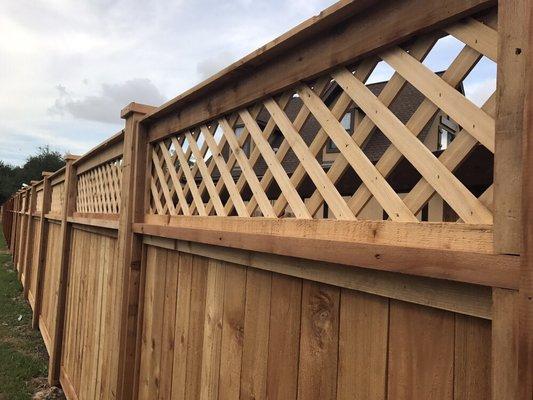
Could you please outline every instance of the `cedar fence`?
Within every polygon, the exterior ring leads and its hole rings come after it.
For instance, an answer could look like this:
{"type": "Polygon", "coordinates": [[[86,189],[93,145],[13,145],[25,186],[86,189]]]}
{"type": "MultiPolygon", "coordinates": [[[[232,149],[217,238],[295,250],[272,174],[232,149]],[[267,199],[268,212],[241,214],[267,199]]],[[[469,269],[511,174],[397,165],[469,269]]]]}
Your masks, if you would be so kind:
{"type": "Polygon", "coordinates": [[[70,399],[531,399],[532,361],[532,211],[528,202],[533,186],[532,118],[530,0],[342,1],[159,108],[132,103],[121,112],[126,128],[81,157],[67,156],[65,167],[19,191],[3,205],[3,227],[25,294],[33,310],[33,326],[41,331],[49,356],[49,381],[61,384],[70,399]],[[481,108],[469,101],[459,89],[482,58],[497,63],[497,90],[481,108]],[[461,127],[448,147],[437,154],[419,136],[440,111],[461,127]],[[435,74],[422,63],[439,40],[450,34],[464,46],[444,73],[435,74]],[[408,120],[402,120],[390,109],[408,85],[424,97],[408,120]],[[395,71],[377,94],[364,83],[382,60],[395,71]],[[425,206],[438,197],[455,219],[428,222],[421,216],[425,206]],[[378,160],[369,160],[365,145],[378,130],[389,145],[378,160]],[[474,187],[459,171],[463,164],[470,171],[486,171],[489,181],[474,187]],[[340,121],[351,106],[363,115],[350,132],[340,121]],[[378,205],[383,218],[363,218],[363,209],[373,201],[378,205]],[[328,166],[320,157],[330,141],[339,153],[328,166]],[[406,162],[411,168],[409,184],[406,173],[393,175],[406,162]],[[309,139],[301,133],[315,129],[309,139]]]}

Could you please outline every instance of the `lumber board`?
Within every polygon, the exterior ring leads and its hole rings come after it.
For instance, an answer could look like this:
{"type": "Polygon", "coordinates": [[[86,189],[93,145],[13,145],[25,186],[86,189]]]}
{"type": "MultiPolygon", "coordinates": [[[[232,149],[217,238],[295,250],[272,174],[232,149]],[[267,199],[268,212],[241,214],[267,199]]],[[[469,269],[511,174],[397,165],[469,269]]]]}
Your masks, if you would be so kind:
{"type": "MultiPolygon", "coordinates": [[[[225,262],[225,267],[224,306],[222,326],[221,351],[219,383],[219,387],[218,396],[219,400],[226,400],[235,399],[240,397],[240,388],[242,363],[244,322],[246,293],[246,268],[240,265],[225,262]]],[[[186,253],[180,253],[184,255],[191,256],[186,253]]]]}
{"type": "Polygon", "coordinates": [[[455,316],[455,349],[454,372],[454,399],[458,400],[478,398],[490,399],[491,395],[491,333],[492,327],[490,322],[480,319],[457,314],[455,316]]]}
{"type": "Polygon", "coordinates": [[[495,288],[493,290],[493,305],[492,346],[492,398],[495,399],[517,398],[518,390],[518,317],[519,308],[518,303],[519,295],[518,291],[495,288]]]}
{"type": "Polygon", "coordinates": [[[67,218],[67,221],[72,224],[90,226],[104,228],[114,230],[118,230],[119,226],[119,221],[115,218],[105,218],[81,217],[75,215],[67,218]]]}
{"type": "Polygon", "coordinates": [[[267,388],[267,369],[269,342],[269,334],[271,295],[271,279],[272,275],[269,271],[265,271],[253,269],[247,269],[246,295],[242,362],[240,398],[245,399],[249,399],[266,398],[267,388]]]}
{"type": "Polygon", "coordinates": [[[389,324],[389,299],[351,290],[341,289],[339,340],[339,354],[337,399],[342,400],[356,399],[381,400],[386,399],[387,359],[389,324]]]}
{"type": "Polygon", "coordinates": [[[200,399],[207,400],[213,399],[218,397],[219,387],[219,378],[220,370],[222,329],[225,283],[225,269],[224,264],[218,260],[214,260],[210,259],[208,263],[207,283],[206,292],[206,306],[204,324],[201,385],[200,399]]]}
{"type": "Polygon", "coordinates": [[[361,220],[354,223],[347,221],[338,221],[322,219],[305,221],[288,218],[283,219],[251,218],[221,218],[212,216],[207,218],[198,216],[190,217],[181,216],[177,217],[146,215],[144,219],[145,224],[185,228],[210,229],[223,232],[228,231],[256,234],[267,234],[275,236],[337,240],[342,241],[404,246],[432,249],[445,249],[469,252],[484,253],[492,253],[493,243],[492,227],[488,225],[463,224],[451,223],[398,223],[390,221],[369,221],[361,220]]]}
{"type": "Polygon", "coordinates": [[[134,224],[133,230],[138,233],[196,242],[237,249],[241,249],[307,259],[402,273],[490,286],[509,288],[517,288],[520,268],[520,257],[465,251],[456,251],[444,249],[432,249],[326,239],[317,239],[306,237],[277,236],[263,233],[242,232],[143,224],[134,224]]]}
{"type": "Polygon", "coordinates": [[[279,274],[272,274],[269,337],[267,383],[267,398],[275,400],[290,399],[295,399],[297,396],[298,382],[299,350],[301,315],[302,285],[302,279],[279,274]]]}
{"type": "Polygon", "coordinates": [[[298,399],[323,400],[335,400],[337,395],[337,367],[338,357],[340,292],[339,288],[314,282],[304,281],[302,291],[302,300],[299,373],[298,378],[298,399]]]}
{"type": "Polygon", "coordinates": [[[174,357],[172,373],[172,399],[185,400],[185,396],[187,363],[187,351],[189,339],[189,329],[191,305],[190,307],[191,297],[193,265],[194,256],[190,254],[180,253],[179,258],[178,292],[177,297],[175,322],[176,320],[175,333],[175,340],[174,357]]]}
{"type": "MultiPolygon", "coordinates": [[[[527,42],[528,46],[526,68],[526,89],[524,111],[524,137],[522,143],[523,158],[522,203],[522,233],[523,237],[521,278],[519,288],[520,292],[518,350],[519,355],[518,364],[518,380],[520,384],[518,396],[519,400],[533,398],[533,274],[533,209],[531,202],[533,195],[533,158],[532,154],[533,144],[533,79],[531,69],[533,58],[531,53],[533,40],[533,13],[531,2],[527,2],[529,15],[527,42]]],[[[522,5],[519,1],[517,6],[522,5]]]]}
{"type": "Polygon", "coordinates": [[[522,247],[522,205],[521,201],[522,179],[522,168],[524,109],[526,69],[527,60],[526,55],[528,25],[527,16],[531,3],[526,0],[503,0],[498,2],[498,27],[499,31],[498,54],[496,123],[494,173],[494,225],[496,230],[495,243],[495,251],[500,253],[513,254],[520,254],[522,247]]]}
{"type": "Polygon", "coordinates": [[[390,327],[388,357],[389,361],[388,376],[387,398],[402,400],[421,400],[431,398],[447,400],[453,400],[454,326],[454,315],[443,311],[392,300],[390,306],[390,327]]]}
{"type": "Polygon", "coordinates": [[[209,261],[206,258],[194,256],[193,261],[190,300],[190,308],[188,332],[185,391],[185,399],[193,399],[200,398],[202,388],[201,387],[203,341],[205,322],[207,279],[209,261]]]}

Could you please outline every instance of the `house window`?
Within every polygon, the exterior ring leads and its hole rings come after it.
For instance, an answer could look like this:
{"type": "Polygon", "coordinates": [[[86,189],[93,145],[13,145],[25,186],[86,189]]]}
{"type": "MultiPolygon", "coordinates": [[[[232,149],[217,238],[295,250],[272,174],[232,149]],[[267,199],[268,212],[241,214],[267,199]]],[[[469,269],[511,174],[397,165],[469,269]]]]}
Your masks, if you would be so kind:
{"type": "Polygon", "coordinates": [[[453,140],[455,137],[455,132],[454,132],[448,128],[442,125],[440,125],[438,129],[438,150],[445,150],[453,140]]]}
{"type": "MultiPolygon", "coordinates": [[[[248,137],[242,146],[242,148],[245,154],[249,157],[250,155],[250,138],[248,137]]],[[[244,125],[237,125],[234,130],[236,136],[238,140],[239,140],[244,131],[244,125]]]]}
{"type": "Polygon", "coordinates": [[[283,137],[282,133],[278,130],[275,130],[271,135],[269,139],[269,142],[274,152],[277,152],[283,141],[283,137]]]}
{"type": "MultiPolygon", "coordinates": [[[[341,124],[351,136],[354,130],[354,110],[351,110],[344,115],[340,122],[341,124]]],[[[337,152],[339,151],[337,147],[334,142],[330,139],[328,139],[326,147],[326,151],[329,152],[337,152]]]]}

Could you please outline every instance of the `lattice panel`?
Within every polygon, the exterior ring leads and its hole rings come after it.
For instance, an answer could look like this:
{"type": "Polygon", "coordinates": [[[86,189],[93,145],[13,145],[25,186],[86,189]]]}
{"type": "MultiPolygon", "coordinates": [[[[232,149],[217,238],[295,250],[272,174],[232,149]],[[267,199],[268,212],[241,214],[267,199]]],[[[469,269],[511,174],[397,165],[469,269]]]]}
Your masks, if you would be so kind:
{"type": "Polygon", "coordinates": [[[56,184],[51,187],[51,198],[50,213],[58,214],[62,212],[64,201],[64,189],[65,185],[64,181],[63,181],[56,184]]]}
{"type": "Polygon", "coordinates": [[[312,82],[301,83],[294,89],[152,144],[151,213],[169,215],[294,217],[304,219],[325,217],[347,220],[361,219],[370,202],[376,203],[382,212],[380,219],[415,223],[423,219],[424,209],[433,198],[441,198],[441,208],[449,210],[454,219],[470,223],[492,223],[492,160],[495,138],[494,93],[480,109],[462,93],[461,87],[482,57],[496,62],[497,41],[496,12],[477,18],[468,18],[441,31],[428,34],[401,46],[392,47],[351,67],[342,67],[312,82]],[[445,71],[435,73],[423,64],[424,59],[435,47],[437,41],[449,34],[465,45],[445,71]],[[439,150],[432,148],[428,136],[437,119],[446,121],[456,127],[446,148],[439,150]],[[395,72],[379,89],[365,83],[382,60],[395,72]],[[490,169],[487,182],[472,182],[467,173],[457,174],[459,167],[467,161],[485,171],[490,169]],[[411,98],[399,99],[412,92],[421,98],[409,115],[400,115],[411,98]],[[345,122],[348,110],[355,110],[360,117],[350,128],[345,122]],[[335,156],[327,163],[325,147],[335,149],[335,156]],[[372,149],[379,142],[384,148],[374,160],[372,149]]]}
{"type": "Polygon", "coordinates": [[[122,159],[117,159],[101,165],[79,175],[78,179],[76,208],[77,212],[88,213],[119,213],[120,209],[120,199],[121,189],[122,171],[121,167],[122,159]]]}

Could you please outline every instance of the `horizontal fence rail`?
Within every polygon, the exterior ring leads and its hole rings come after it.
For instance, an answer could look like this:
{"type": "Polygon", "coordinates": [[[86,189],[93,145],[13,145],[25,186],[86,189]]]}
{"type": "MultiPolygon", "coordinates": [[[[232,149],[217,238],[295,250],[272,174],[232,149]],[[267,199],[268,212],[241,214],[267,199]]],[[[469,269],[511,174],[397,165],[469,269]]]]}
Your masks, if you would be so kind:
{"type": "Polygon", "coordinates": [[[49,382],[61,384],[69,400],[100,399],[529,399],[531,392],[531,333],[529,229],[528,176],[529,73],[527,1],[370,1],[340,2],[194,88],[158,108],[133,102],[121,111],[125,128],[82,156],[66,156],[66,166],[19,190],[2,207],[3,232],[33,314],[33,327],[40,330],[49,356],[49,382]],[[471,93],[472,82],[495,81],[482,102],[471,93]]]}

